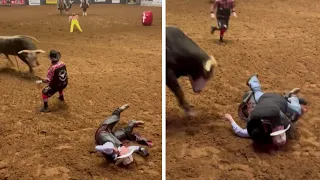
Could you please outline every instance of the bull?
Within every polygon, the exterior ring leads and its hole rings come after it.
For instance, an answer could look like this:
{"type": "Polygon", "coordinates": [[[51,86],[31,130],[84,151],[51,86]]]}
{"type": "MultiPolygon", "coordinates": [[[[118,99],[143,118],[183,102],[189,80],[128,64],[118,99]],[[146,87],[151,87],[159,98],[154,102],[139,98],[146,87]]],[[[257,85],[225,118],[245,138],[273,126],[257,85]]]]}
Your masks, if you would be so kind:
{"type": "Polygon", "coordinates": [[[212,56],[210,56],[203,50],[179,28],[171,26],[167,26],[166,29],[166,84],[169,89],[173,92],[177,99],[179,104],[189,116],[194,116],[195,114],[189,104],[185,99],[184,94],[178,82],[178,78],[182,76],[188,76],[192,87],[193,91],[198,94],[205,88],[206,84],[213,76],[215,67],[217,67],[217,63],[216,59],[212,56]]]}
{"type": "Polygon", "coordinates": [[[39,65],[39,63],[37,59],[37,55],[40,53],[45,53],[45,51],[36,48],[36,45],[29,39],[33,39],[39,43],[39,41],[35,38],[31,36],[19,35],[15,35],[17,36],[0,36],[0,54],[4,54],[7,58],[12,64],[11,58],[10,60],[9,55],[18,56],[22,61],[28,65],[30,73],[31,72],[33,72],[33,68],[39,65]]]}

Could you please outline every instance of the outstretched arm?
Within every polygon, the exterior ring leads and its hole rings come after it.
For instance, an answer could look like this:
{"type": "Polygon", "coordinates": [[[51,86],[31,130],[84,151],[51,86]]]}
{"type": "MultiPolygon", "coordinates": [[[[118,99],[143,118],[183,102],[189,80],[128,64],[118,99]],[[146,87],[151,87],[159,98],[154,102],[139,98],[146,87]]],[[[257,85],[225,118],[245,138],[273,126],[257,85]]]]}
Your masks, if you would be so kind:
{"type": "Polygon", "coordinates": [[[248,138],[251,136],[248,133],[247,129],[244,129],[237,125],[237,124],[234,120],[230,114],[226,114],[225,117],[231,124],[233,130],[235,134],[236,134],[240,137],[248,138]]]}

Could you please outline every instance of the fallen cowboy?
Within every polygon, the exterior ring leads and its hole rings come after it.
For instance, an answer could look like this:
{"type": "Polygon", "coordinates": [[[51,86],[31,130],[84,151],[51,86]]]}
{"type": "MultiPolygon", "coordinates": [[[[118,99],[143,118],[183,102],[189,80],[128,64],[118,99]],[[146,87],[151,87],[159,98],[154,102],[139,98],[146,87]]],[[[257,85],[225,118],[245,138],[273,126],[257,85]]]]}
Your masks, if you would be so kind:
{"type": "Polygon", "coordinates": [[[133,162],[133,158],[132,154],[137,153],[145,157],[149,155],[147,149],[141,146],[128,146],[124,145],[121,141],[127,140],[134,141],[142,145],[145,145],[150,147],[152,146],[152,142],[142,137],[137,133],[133,133],[133,128],[144,124],[144,121],[139,121],[131,120],[128,125],[129,126],[113,131],[114,127],[120,120],[120,115],[125,109],[129,108],[128,103],[116,109],[112,113],[112,115],[107,118],[100,126],[97,130],[95,134],[96,148],[95,146],[96,151],[101,152],[106,159],[112,162],[116,165],[121,165],[119,164],[127,165],[133,162]]]}
{"type": "Polygon", "coordinates": [[[288,93],[284,96],[274,93],[266,93],[262,92],[260,83],[256,74],[249,78],[247,84],[251,89],[253,93],[243,97],[248,104],[245,106],[240,106],[239,116],[243,119],[247,121],[247,129],[240,128],[229,113],[225,115],[225,119],[230,122],[233,130],[237,135],[241,137],[250,138],[258,144],[270,144],[278,148],[284,146],[287,142],[287,137],[288,133],[292,126],[292,123],[296,122],[307,110],[305,106],[306,106],[307,102],[302,98],[298,98],[297,94],[300,92],[300,88],[294,88],[288,93]]]}
{"type": "Polygon", "coordinates": [[[195,112],[194,112],[189,104],[185,99],[184,93],[180,86],[178,82],[178,78],[184,76],[189,77],[190,82],[195,93],[200,93],[205,87],[208,81],[213,77],[214,71],[217,66],[217,62],[213,56],[210,56],[203,50],[191,39],[181,30],[177,27],[167,26],[166,29],[166,84],[170,90],[174,93],[180,105],[189,116],[195,116],[195,112]]]}

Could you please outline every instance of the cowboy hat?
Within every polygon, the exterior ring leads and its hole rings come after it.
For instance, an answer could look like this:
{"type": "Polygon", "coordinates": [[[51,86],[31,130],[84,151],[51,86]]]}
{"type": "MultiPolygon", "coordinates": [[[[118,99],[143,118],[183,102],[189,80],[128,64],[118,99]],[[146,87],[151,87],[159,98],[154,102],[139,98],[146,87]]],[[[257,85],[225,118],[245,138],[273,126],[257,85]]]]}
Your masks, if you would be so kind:
{"type": "Polygon", "coordinates": [[[61,56],[60,52],[59,52],[55,50],[51,50],[49,54],[49,58],[52,62],[56,62],[60,60],[61,56]]]}
{"type": "Polygon", "coordinates": [[[290,128],[290,124],[289,124],[286,129],[279,130],[274,132],[270,133],[270,136],[276,136],[280,135],[284,133],[290,128]]]}
{"type": "Polygon", "coordinates": [[[120,165],[118,164],[123,163],[125,165],[127,165],[131,163],[132,161],[133,163],[133,159],[132,154],[134,153],[135,149],[130,149],[124,146],[122,146],[120,150],[120,156],[116,157],[115,160],[116,160],[115,165],[120,165]]]}

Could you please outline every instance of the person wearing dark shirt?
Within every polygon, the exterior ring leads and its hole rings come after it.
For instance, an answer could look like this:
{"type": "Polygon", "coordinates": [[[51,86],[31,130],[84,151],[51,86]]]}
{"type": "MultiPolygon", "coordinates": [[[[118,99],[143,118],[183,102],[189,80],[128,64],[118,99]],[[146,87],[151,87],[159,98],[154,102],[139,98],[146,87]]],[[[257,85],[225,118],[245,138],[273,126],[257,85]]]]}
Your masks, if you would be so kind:
{"type": "Polygon", "coordinates": [[[213,19],[217,18],[217,22],[218,26],[219,27],[211,26],[211,34],[212,34],[217,30],[221,31],[220,32],[220,42],[223,42],[224,33],[226,32],[229,26],[229,21],[231,14],[232,13],[236,18],[237,16],[237,15],[235,11],[235,5],[234,0],[212,0],[211,7],[211,18],[213,19]]]}

